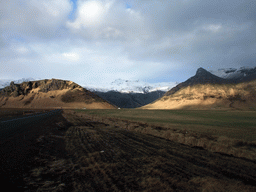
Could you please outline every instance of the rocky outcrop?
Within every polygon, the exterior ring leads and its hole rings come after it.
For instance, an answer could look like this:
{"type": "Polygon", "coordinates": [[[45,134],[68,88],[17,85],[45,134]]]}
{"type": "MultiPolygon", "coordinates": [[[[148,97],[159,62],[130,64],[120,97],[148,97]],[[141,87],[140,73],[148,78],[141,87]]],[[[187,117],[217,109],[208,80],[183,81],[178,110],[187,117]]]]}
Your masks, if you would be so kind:
{"type": "Polygon", "coordinates": [[[20,95],[26,95],[30,93],[32,89],[39,89],[38,92],[44,92],[46,93],[50,91],[57,90],[70,89],[72,90],[76,88],[83,88],[77,84],[73,82],[69,81],[54,79],[49,79],[51,80],[46,79],[44,80],[36,81],[32,81],[24,82],[20,84],[14,84],[13,80],[10,84],[10,86],[8,86],[3,89],[2,89],[0,94],[3,96],[11,96],[16,97],[20,95]]]}

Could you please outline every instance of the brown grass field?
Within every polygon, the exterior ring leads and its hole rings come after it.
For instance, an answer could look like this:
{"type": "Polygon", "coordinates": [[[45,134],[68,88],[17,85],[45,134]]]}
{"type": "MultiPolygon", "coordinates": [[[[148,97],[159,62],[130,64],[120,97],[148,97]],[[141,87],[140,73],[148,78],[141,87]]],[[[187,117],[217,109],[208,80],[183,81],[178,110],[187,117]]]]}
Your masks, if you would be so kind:
{"type": "Polygon", "coordinates": [[[12,178],[14,184],[18,185],[24,191],[201,191],[205,192],[218,191],[256,191],[256,172],[255,143],[246,131],[251,130],[250,134],[256,134],[252,131],[255,124],[253,112],[242,112],[239,120],[237,116],[239,112],[227,112],[226,116],[217,112],[209,113],[205,113],[174,111],[159,111],[121,110],[64,110],[63,114],[50,120],[43,122],[38,125],[31,125],[25,139],[19,135],[4,142],[0,140],[1,148],[1,160],[7,164],[2,169],[9,173],[8,177],[12,178]],[[239,138],[238,133],[233,134],[227,132],[235,130],[239,132],[239,125],[243,125],[242,118],[245,123],[245,133],[240,126],[240,133],[245,134],[239,138]],[[228,118],[232,119],[232,114],[234,118],[234,123],[228,124],[228,118]],[[223,136],[219,131],[223,129],[223,136]],[[218,120],[219,116],[223,117],[218,120]]]}
{"type": "Polygon", "coordinates": [[[93,117],[97,121],[107,123],[113,122],[121,127],[138,132],[148,134],[170,140],[191,146],[202,147],[211,151],[224,153],[240,157],[245,157],[256,161],[256,111],[208,111],[186,110],[145,110],[123,109],[121,110],[75,110],[80,114],[85,114],[93,117]]]}

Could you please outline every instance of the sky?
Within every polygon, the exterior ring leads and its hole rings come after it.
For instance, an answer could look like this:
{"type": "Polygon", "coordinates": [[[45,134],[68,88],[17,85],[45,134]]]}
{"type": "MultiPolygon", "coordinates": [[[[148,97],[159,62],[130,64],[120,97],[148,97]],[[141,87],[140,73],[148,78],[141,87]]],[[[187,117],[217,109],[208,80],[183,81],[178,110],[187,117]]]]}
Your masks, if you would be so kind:
{"type": "Polygon", "coordinates": [[[0,79],[10,79],[31,78],[49,79],[53,78],[73,81],[81,85],[98,85],[111,82],[116,79],[137,80],[153,83],[166,82],[182,82],[194,75],[200,66],[208,70],[216,70],[220,68],[256,67],[256,0],[250,0],[156,0],[42,0],[10,0],[6,1],[0,0],[0,79]]]}

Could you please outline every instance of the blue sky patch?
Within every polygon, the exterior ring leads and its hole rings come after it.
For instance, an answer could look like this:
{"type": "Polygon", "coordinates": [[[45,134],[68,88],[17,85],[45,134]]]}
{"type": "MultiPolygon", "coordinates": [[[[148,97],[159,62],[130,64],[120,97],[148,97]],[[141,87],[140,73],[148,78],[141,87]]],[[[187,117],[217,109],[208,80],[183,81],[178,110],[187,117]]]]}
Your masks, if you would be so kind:
{"type": "Polygon", "coordinates": [[[70,0],[72,3],[72,7],[73,7],[71,12],[70,13],[68,17],[70,19],[74,19],[74,16],[77,9],[77,0],[70,0]]]}

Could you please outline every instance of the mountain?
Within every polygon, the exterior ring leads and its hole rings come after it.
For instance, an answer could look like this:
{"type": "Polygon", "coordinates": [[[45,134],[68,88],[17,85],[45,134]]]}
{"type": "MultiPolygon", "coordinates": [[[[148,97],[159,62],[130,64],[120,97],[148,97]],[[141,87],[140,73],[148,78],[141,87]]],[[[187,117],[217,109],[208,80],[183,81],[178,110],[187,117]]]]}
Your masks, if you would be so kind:
{"type": "Polygon", "coordinates": [[[237,78],[225,79],[217,76],[213,74],[202,68],[199,68],[194,76],[190,78],[184,82],[179,84],[166,93],[165,95],[154,102],[147,105],[141,108],[148,109],[252,109],[256,109],[256,78],[254,78],[254,72],[255,71],[251,70],[249,75],[245,78],[237,78]]]}
{"type": "Polygon", "coordinates": [[[149,83],[136,80],[135,81],[131,80],[116,79],[116,80],[112,82],[109,84],[94,86],[85,86],[86,88],[111,103],[121,108],[134,108],[143,106],[150,103],[154,101],[165,94],[165,92],[173,87],[178,83],[172,83],[174,82],[168,83],[164,82],[160,83],[149,83]]]}
{"type": "Polygon", "coordinates": [[[29,81],[18,84],[11,82],[10,85],[2,89],[0,93],[0,107],[7,108],[116,108],[106,101],[95,94],[89,91],[77,84],[71,81],[62,80],[54,79],[44,79],[46,80],[29,81]]]}
{"type": "Polygon", "coordinates": [[[176,85],[178,84],[176,83],[171,82],[153,83],[149,83],[137,80],[130,80],[116,79],[116,80],[110,83],[104,84],[100,84],[95,86],[93,85],[89,85],[83,86],[87,89],[94,92],[104,92],[113,91],[123,93],[147,93],[157,91],[162,91],[166,92],[167,91],[176,85]]]}
{"type": "MultiPolygon", "coordinates": [[[[178,83],[172,83],[174,82],[168,83],[164,82],[160,83],[149,83],[137,80],[129,80],[118,79],[108,84],[100,84],[96,86],[82,86],[86,89],[94,93],[105,100],[114,105],[123,108],[131,108],[140,107],[144,105],[148,104],[154,101],[165,94],[165,92],[173,87],[178,83]]],[[[16,80],[13,82],[16,84],[20,84],[23,82],[33,81],[35,79],[31,78],[26,79],[25,78],[16,80]]],[[[0,91],[1,87],[5,87],[10,85],[11,80],[0,80],[0,91]]]]}
{"type": "Polygon", "coordinates": [[[193,86],[199,84],[222,84],[227,83],[227,80],[219,77],[215,75],[214,75],[206,70],[202,68],[199,68],[196,73],[195,76],[192,77],[187,80],[186,81],[179,84],[170,90],[165,94],[166,96],[174,94],[176,92],[182,88],[190,86],[193,86]]]}

